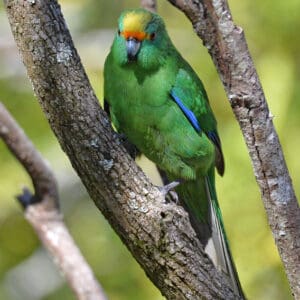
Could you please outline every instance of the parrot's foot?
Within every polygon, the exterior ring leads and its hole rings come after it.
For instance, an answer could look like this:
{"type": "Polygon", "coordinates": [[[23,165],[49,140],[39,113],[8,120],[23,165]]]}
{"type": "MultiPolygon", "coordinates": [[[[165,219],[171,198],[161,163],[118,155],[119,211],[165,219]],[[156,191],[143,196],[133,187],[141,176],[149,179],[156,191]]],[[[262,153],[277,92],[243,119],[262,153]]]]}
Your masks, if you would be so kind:
{"type": "Polygon", "coordinates": [[[179,200],[179,198],[177,194],[173,189],[181,183],[178,181],[174,181],[170,183],[159,188],[162,193],[167,201],[172,201],[178,204],[179,200]]]}

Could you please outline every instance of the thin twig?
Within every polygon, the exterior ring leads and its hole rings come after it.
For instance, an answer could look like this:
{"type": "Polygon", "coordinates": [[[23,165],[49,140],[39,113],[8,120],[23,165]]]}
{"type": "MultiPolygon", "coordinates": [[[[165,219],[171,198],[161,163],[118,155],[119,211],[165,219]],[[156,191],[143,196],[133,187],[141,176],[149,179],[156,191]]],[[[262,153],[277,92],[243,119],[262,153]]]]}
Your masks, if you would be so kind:
{"type": "Polygon", "coordinates": [[[44,207],[51,210],[58,206],[58,193],[55,179],[51,171],[39,153],[35,148],[31,142],[26,136],[21,128],[17,124],[15,120],[10,116],[9,112],[5,109],[4,105],[0,101],[0,136],[14,155],[21,163],[31,177],[35,192],[36,199],[44,199],[47,194],[47,201],[43,203],[44,207]]]}
{"type": "Polygon", "coordinates": [[[22,195],[17,197],[25,208],[25,216],[35,230],[43,244],[53,257],[53,259],[64,275],[68,283],[76,295],[78,299],[83,300],[91,299],[100,300],[105,300],[106,298],[91,269],[83,257],[71,236],[63,221],[62,216],[58,209],[58,195],[56,183],[53,175],[50,169],[34,146],[0,101],[0,136],[13,154],[17,158],[27,171],[31,177],[35,190],[34,196],[26,189],[22,195]]]}

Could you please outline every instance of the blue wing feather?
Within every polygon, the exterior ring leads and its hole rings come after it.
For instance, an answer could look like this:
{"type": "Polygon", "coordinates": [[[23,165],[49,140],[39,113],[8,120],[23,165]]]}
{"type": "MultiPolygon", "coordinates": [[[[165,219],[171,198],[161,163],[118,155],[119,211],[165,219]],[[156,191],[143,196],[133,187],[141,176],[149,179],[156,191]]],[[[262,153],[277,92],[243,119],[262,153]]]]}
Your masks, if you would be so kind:
{"type": "Polygon", "coordinates": [[[206,133],[209,138],[220,150],[221,152],[221,144],[220,139],[216,131],[209,131],[206,133]]]}
{"type": "MultiPolygon", "coordinates": [[[[170,94],[175,103],[176,103],[185,116],[196,131],[196,132],[201,133],[202,131],[200,124],[195,115],[191,110],[187,108],[181,100],[176,94],[174,89],[172,89],[170,94]]],[[[216,130],[211,130],[209,131],[205,131],[205,133],[209,139],[213,142],[216,147],[217,151],[216,160],[216,166],[221,177],[224,173],[224,160],[221,146],[221,142],[217,132],[216,130]]]]}
{"type": "Polygon", "coordinates": [[[175,90],[171,90],[171,95],[173,99],[178,106],[184,114],[195,130],[199,133],[202,131],[201,127],[196,117],[193,112],[186,107],[180,99],[181,98],[177,97],[174,91],[175,90]]]}

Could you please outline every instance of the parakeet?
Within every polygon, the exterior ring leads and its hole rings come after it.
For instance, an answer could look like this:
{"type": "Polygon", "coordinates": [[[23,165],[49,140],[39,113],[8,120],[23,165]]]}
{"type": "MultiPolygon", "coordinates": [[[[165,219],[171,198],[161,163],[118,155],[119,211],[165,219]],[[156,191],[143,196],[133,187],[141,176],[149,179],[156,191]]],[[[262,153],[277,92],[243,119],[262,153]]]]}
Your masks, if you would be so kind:
{"type": "Polygon", "coordinates": [[[110,52],[105,60],[104,75],[104,106],[118,132],[124,134],[137,149],[156,164],[160,170],[166,174],[169,182],[178,181],[179,185],[175,189],[181,202],[187,210],[197,235],[205,249],[212,249],[213,254],[209,253],[217,267],[228,275],[229,280],[235,293],[243,298],[243,293],[230,252],[223,225],[215,188],[215,167],[221,176],[224,172],[224,160],[215,117],[209,104],[207,94],[201,81],[191,67],[179,53],[171,41],[162,18],[158,15],[142,9],[124,11],[119,18],[118,28],[110,52]]]}

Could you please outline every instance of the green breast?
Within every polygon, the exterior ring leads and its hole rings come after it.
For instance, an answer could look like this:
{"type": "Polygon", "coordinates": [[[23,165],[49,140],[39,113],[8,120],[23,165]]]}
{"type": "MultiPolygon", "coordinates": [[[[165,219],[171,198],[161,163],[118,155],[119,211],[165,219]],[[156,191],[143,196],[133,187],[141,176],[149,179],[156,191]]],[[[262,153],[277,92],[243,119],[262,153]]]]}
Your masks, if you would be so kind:
{"type": "Polygon", "coordinates": [[[160,69],[152,73],[145,74],[132,64],[123,67],[113,64],[106,64],[105,73],[105,98],[110,105],[112,114],[115,119],[114,123],[118,130],[125,133],[135,144],[141,144],[140,140],[144,138],[149,127],[156,127],[165,118],[170,107],[173,103],[171,102],[169,92],[175,79],[174,74],[168,67],[160,69]]]}

